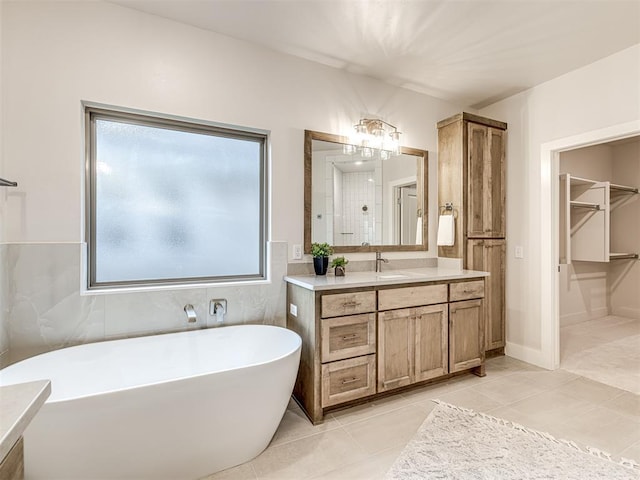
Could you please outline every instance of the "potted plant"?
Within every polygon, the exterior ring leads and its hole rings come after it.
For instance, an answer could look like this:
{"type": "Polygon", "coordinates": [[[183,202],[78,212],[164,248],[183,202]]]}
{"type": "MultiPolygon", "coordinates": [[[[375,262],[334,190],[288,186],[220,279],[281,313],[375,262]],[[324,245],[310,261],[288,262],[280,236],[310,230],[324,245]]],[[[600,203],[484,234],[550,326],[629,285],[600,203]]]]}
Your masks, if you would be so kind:
{"type": "Polygon", "coordinates": [[[331,267],[335,269],[335,275],[338,276],[344,276],[345,274],[345,267],[349,262],[344,256],[340,256],[333,259],[331,263],[331,267]]]}
{"type": "Polygon", "coordinates": [[[325,275],[327,271],[328,265],[328,258],[333,252],[333,248],[327,243],[315,243],[315,242],[311,244],[311,251],[313,258],[314,268],[316,275],[325,275]]]}

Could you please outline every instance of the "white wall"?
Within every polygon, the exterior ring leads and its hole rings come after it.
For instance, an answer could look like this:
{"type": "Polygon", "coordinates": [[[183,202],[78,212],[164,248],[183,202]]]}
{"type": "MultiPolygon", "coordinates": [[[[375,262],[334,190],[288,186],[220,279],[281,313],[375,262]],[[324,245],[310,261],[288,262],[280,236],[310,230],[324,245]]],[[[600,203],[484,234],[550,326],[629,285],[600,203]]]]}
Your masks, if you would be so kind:
{"type": "MultiPolygon", "coordinates": [[[[8,330],[8,324],[6,316],[6,311],[8,307],[7,283],[6,250],[4,243],[5,219],[5,200],[7,192],[7,188],[0,188],[0,367],[1,369],[8,360],[9,341],[8,330]]],[[[5,178],[4,159],[4,150],[2,121],[3,117],[2,112],[2,95],[0,95],[0,177],[5,178]]],[[[2,90],[2,59],[3,17],[4,3],[0,1],[0,93],[2,90]]]]}
{"type": "MultiPolygon", "coordinates": [[[[406,146],[429,150],[431,198],[436,198],[436,122],[462,110],[459,106],[373,80],[309,62],[189,26],[104,2],[44,2],[3,2],[2,91],[4,174],[21,185],[10,194],[2,219],[8,251],[7,270],[11,280],[9,324],[12,358],[62,346],[117,336],[184,328],[182,305],[192,302],[205,317],[207,299],[225,294],[229,299],[229,322],[284,322],[284,291],[281,279],[294,244],[303,244],[303,129],[345,134],[363,114],[378,115],[400,128],[406,146]],[[271,226],[273,282],[265,286],[176,290],[165,292],[95,296],[79,296],[80,257],[83,226],[83,100],[204,120],[271,130],[271,226]]],[[[388,254],[390,258],[436,257],[434,248],[430,252],[388,254]]],[[[438,214],[435,200],[429,205],[432,221],[438,214]]],[[[431,222],[431,245],[435,245],[435,223],[431,222]]]]}
{"type": "Polygon", "coordinates": [[[507,163],[507,285],[506,292],[507,314],[507,353],[543,366],[553,368],[552,351],[555,347],[547,342],[553,332],[548,331],[554,318],[548,318],[548,285],[555,285],[553,259],[548,264],[545,253],[549,250],[553,236],[549,231],[549,218],[543,218],[541,212],[551,212],[549,193],[552,178],[540,155],[547,143],[640,120],[640,44],[601,60],[483,109],[478,113],[508,122],[507,163]],[[524,246],[524,259],[514,259],[514,246],[524,246]]]}
{"type": "Polygon", "coordinates": [[[5,92],[6,174],[22,180],[21,194],[10,200],[7,242],[78,242],[81,238],[81,180],[83,158],[81,100],[86,100],[213,121],[271,130],[273,202],[272,239],[302,243],[303,189],[303,132],[304,128],[343,134],[365,113],[380,115],[403,130],[403,140],[410,146],[434,151],[436,147],[436,122],[462,107],[362,77],[281,54],[223,36],[111,4],[98,2],[9,2],[5,7],[5,92]]]}

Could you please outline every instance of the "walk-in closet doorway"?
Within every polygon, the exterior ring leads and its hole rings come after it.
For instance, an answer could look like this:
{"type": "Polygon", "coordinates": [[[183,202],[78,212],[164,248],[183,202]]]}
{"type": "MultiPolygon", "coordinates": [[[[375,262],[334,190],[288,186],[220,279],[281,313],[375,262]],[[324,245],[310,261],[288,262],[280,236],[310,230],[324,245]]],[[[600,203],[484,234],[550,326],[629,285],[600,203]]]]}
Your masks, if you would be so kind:
{"type": "MultiPolygon", "coordinates": [[[[543,364],[548,368],[555,369],[561,367],[561,322],[560,294],[561,282],[567,279],[566,273],[562,274],[560,262],[561,251],[560,238],[560,186],[560,162],[563,153],[616,141],[631,141],[627,139],[640,136],[640,121],[635,121],[550,142],[541,146],[541,179],[532,180],[531,185],[540,194],[541,204],[540,252],[541,258],[541,274],[540,309],[542,321],[541,350],[543,364]]],[[[587,296],[590,292],[581,292],[587,296]]],[[[562,314],[566,313],[563,306],[562,314]]],[[[615,319],[610,321],[615,323],[615,319]]]]}

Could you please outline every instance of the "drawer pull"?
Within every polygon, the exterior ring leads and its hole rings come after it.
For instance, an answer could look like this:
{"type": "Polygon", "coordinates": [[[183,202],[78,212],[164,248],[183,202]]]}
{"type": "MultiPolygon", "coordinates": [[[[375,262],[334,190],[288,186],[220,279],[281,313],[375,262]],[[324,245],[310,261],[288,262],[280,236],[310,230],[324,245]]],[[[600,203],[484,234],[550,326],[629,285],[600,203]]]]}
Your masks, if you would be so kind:
{"type": "Polygon", "coordinates": [[[359,305],[360,305],[360,303],[355,301],[350,301],[348,302],[344,302],[343,305],[344,308],[353,308],[359,305]]]}
{"type": "Polygon", "coordinates": [[[353,377],[350,379],[343,379],[342,381],[342,385],[344,385],[356,382],[358,379],[357,377],[353,377]]]}
{"type": "Polygon", "coordinates": [[[343,335],[342,337],[342,340],[348,341],[349,340],[353,340],[358,338],[358,335],[356,334],[351,334],[347,335],[343,335]]]}

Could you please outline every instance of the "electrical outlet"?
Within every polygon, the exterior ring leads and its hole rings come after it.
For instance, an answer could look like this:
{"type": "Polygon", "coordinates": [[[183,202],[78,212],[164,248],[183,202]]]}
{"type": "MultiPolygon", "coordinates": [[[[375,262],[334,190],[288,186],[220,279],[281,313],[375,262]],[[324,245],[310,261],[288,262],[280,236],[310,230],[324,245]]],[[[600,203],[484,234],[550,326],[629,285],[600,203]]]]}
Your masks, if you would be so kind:
{"type": "Polygon", "coordinates": [[[515,249],[515,258],[524,258],[523,246],[516,246],[515,249]]]}
{"type": "Polygon", "coordinates": [[[296,260],[302,259],[302,249],[301,245],[297,244],[295,245],[293,245],[293,259],[297,259],[296,260]]]}
{"type": "Polygon", "coordinates": [[[291,303],[290,306],[290,314],[295,317],[297,317],[297,305],[291,303]]]}

